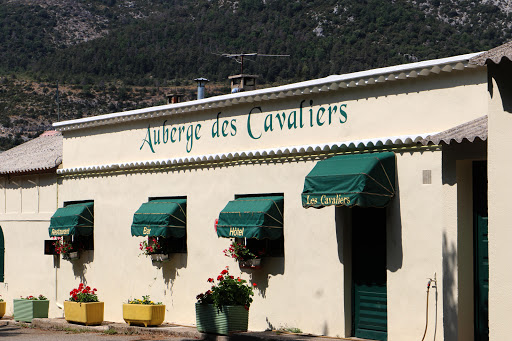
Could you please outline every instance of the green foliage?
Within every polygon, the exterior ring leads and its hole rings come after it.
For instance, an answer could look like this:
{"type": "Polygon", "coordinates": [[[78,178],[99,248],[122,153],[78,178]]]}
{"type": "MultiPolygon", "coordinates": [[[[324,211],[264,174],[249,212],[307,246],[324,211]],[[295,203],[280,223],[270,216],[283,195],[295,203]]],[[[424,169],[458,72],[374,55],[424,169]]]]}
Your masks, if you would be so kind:
{"type": "Polygon", "coordinates": [[[230,244],[229,248],[224,250],[223,252],[226,256],[234,259],[237,261],[245,261],[257,258],[257,256],[251,252],[247,246],[243,244],[234,241],[230,244]]]}
{"type": "Polygon", "coordinates": [[[150,295],[145,295],[141,297],[143,298],[142,299],[138,299],[128,300],[128,304],[135,304],[152,305],[162,305],[162,302],[154,302],[150,299],[150,295]]]}
{"type": "MultiPolygon", "coordinates": [[[[209,278],[207,282],[212,283],[211,289],[196,296],[198,303],[205,304],[213,304],[218,307],[223,306],[243,305],[248,310],[253,300],[252,297],[254,295],[252,286],[250,285],[244,280],[240,278],[235,278],[229,274],[229,269],[227,266],[217,278],[217,285],[213,278],[209,278]]],[[[257,284],[253,284],[254,287],[257,284]]]]}
{"type": "Polygon", "coordinates": [[[36,297],[37,296],[32,296],[32,295],[25,297],[21,297],[21,299],[26,300],[47,300],[47,299],[44,295],[40,294],[40,295],[36,297]]]}
{"type": "Polygon", "coordinates": [[[97,289],[96,288],[92,289],[88,286],[86,286],[82,283],[80,283],[78,288],[73,289],[70,293],[70,296],[69,301],[76,302],[80,302],[84,303],[91,302],[98,302],[98,298],[96,293],[97,289]]]}
{"type": "MultiPolygon", "coordinates": [[[[219,53],[252,52],[276,54],[290,54],[289,58],[259,58],[255,63],[248,57],[243,72],[261,75],[263,83],[296,81],[384,66],[484,50],[498,45],[510,39],[511,31],[507,26],[507,14],[493,5],[460,0],[453,2],[445,0],[432,4],[420,1],[416,4],[403,0],[369,0],[365,1],[305,0],[290,1],[276,0],[245,0],[237,2],[215,0],[175,1],[133,1],[135,8],[148,16],[136,20],[113,0],[88,0],[88,10],[100,17],[111,17],[106,28],[110,29],[110,35],[73,45],[60,46],[57,42],[59,34],[65,34],[56,26],[55,11],[38,6],[0,4],[0,70],[19,70],[44,79],[65,79],[89,84],[101,79],[109,80],[122,79],[125,84],[144,85],[168,80],[193,79],[200,75],[217,82],[224,82],[227,76],[238,72],[239,65],[229,59],[221,57],[219,53]]],[[[127,94],[121,89],[117,98],[123,101],[127,94]]],[[[84,91],[84,96],[91,96],[92,92],[84,91]]]]}
{"type": "Polygon", "coordinates": [[[165,104],[164,94],[182,86],[186,99],[195,98],[195,85],[191,80],[200,76],[210,79],[207,96],[229,93],[227,76],[242,72],[237,62],[219,55],[225,53],[289,54],[289,57],[245,57],[243,73],[260,75],[258,82],[261,86],[276,85],[375,68],[486,50],[504,43],[512,38],[509,15],[491,3],[466,0],[418,0],[413,2],[404,0],[239,0],[133,0],[129,2],[113,0],[81,0],[61,3],[57,6],[35,1],[0,1],[0,123],[4,128],[0,136],[0,151],[16,146],[50,128],[53,122],[165,104]],[[59,80],[59,112],[56,103],[56,81],[59,80]]]}

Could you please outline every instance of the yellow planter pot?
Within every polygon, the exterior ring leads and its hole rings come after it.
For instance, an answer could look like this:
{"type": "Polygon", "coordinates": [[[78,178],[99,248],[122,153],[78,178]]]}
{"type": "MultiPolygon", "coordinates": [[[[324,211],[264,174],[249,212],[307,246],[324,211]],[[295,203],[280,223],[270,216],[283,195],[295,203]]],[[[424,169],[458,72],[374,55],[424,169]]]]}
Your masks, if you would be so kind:
{"type": "Polygon", "coordinates": [[[5,315],[6,309],[6,302],[4,301],[2,302],[0,302],[0,318],[1,318],[5,315]]]}
{"type": "Polygon", "coordinates": [[[130,325],[135,324],[135,325],[154,326],[159,325],[164,322],[165,316],[165,305],[155,305],[133,304],[123,304],[123,317],[126,323],[130,325]]]}
{"type": "Polygon", "coordinates": [[[64,309],[65,317],[66,321],[70,322],[74,322],[81,323],[87,325],[98,325],[103,322],[104,310],[104,302],[93,302],[83,303],[68,301],[64,301],[64,309]]]}

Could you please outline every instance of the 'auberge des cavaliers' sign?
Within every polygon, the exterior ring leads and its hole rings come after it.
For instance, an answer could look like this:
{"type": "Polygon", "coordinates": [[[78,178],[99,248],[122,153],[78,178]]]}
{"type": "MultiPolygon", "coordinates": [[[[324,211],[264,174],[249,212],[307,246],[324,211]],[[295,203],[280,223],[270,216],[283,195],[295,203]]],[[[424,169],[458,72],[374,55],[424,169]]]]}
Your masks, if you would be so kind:
{"type": "Polygon", "coordinates": [[[240,117],[227,119],[222,118],[222,112],[218,113],[210,128],[204,126],[200,123],[193,123],[182,125],[168,125],[165,119],[161,126],[155,127],[148,125],[145,136],[139,149],[148,148],[152,153],[156,153],[158,147],[168,144],[181,143],[185,144],[185,148],[188,154],[192,151],[195,141],[205,138],[225,138],[229,136],[235,136],[242,131],[252,139],[257,140],[269,133],[290,130],[327,126],[346,123],[348,118],[346,110],[347,104],[340,103],[320,106],[313,108],[313,100],[302,100],[299,105],[298,110],[264,113],[261,107],[257,106],[252,108],[245,117],[245,122],[239,122],[240,117]],[[264,114],[264,120],[257,121],[254,117],[258,114],[264,114]]]}

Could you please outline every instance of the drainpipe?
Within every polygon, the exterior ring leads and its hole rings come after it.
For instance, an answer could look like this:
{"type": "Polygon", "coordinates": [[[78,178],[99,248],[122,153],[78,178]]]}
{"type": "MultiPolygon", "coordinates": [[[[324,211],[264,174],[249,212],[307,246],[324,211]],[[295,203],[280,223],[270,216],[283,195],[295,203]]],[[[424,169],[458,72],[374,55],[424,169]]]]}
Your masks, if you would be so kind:
{"type": "Polygon", "coordinates": [[[195,78],[197,79],[193,79],[197,82],[198,86],[197,99],[204,99],[205,97],[205,86],[208,81],[209,83],[209,80],[205,78],[195,78]]]}

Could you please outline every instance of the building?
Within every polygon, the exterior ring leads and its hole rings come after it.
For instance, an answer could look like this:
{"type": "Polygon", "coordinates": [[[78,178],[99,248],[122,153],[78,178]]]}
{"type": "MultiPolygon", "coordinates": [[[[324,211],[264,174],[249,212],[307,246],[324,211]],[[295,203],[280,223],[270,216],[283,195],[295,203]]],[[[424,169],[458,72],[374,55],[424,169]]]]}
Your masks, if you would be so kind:
{"type": "Polygon", "coordinates": [[[508,72],[510,68],[509,45],[481,54],[477,53],[323,78],[299,83],[57,123],[53,126],[62,133],[62,163],[47,176],[49,185],[23,185],[41,182],[42,174],[24,169],[12,176],[12,167],[2,173],[3,203],[0,207],[0,221],[5,237],[5,278],[0,293],[6,300],[39,292],[34,283],[44,283],[44,292],[52,301],[50,315],[62,317],[62,303],[81,280],[98,289],[99,298],[105,302],[105,320],[122,321],[121,306],[127,299],[147,295],[167,305],[166,322],[195,324],[195,295],[208,289],[207,280],[226,267],[258,285],[250,314],[250,330],[295,327],[312,334],[385,340],[419,340],[426,331],[425,339],[464,340],[505,339],[512,279],[507,270],[509,232],[506,228],[509,157],[504,148],[509,138],[508,72]],[[218,236],[247,238],[247,245],[265,251],[260,268],[245,269],[223,254],[231,239],[218,236]],[[49,233],[82,242],[79,259],[69,260],[43,254],[43,243],[49,233]],[[84,203],[93,210],[94,226],[49,222],[52,213],[84,203]],[[157,233],[172,251],[168,260],[161,262],[140,255],[139,243],[157,233]],[[151,223],[136,215],[172,206],[175,213],[166,214],[173,229],[150,228],[151,223]],[[243,222],[245,212],[252,212],[273,221],[272,225],[243,222]],[[35,193],[41,206],[35,212],[35,193]],[[238,218],[223,217],[235,211],[238,218]],[[29,265],[37,269],[20,272],[29,265]]]}

